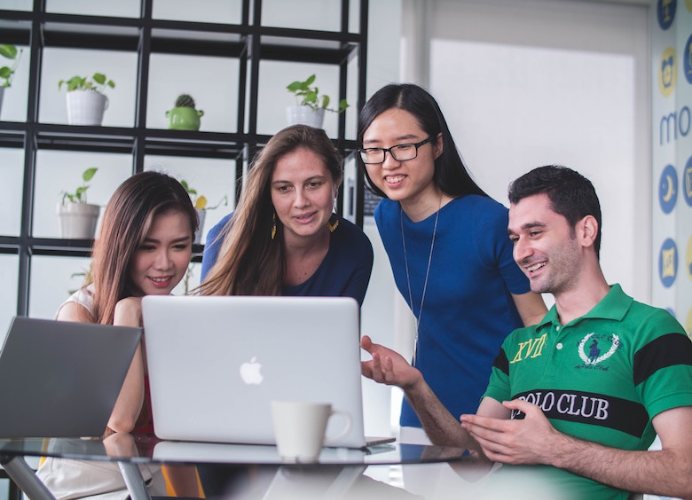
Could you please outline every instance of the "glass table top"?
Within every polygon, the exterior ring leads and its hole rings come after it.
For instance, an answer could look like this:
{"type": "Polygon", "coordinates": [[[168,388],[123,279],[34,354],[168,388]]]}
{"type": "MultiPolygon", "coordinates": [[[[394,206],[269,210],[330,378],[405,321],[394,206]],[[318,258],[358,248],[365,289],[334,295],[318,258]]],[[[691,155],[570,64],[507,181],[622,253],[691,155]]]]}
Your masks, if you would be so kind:
{"type": "MultiPolygon", "coordinates": [[[[134,435],[117,433],[104,438],[40,438],[0,439],[0,456],[49,456],[82,460],[116,461],[136,463],[212,463],[284,465],[288,463],[279,456],[275,446],[171,441],[163,441],[149,435],[134,435]]],[[[316,464],[353,465],[421,464],[460,460],[468,456],[466,450],[457,448],[394,443],[373,446],[365,449],[323,448],[316,464]]]]}

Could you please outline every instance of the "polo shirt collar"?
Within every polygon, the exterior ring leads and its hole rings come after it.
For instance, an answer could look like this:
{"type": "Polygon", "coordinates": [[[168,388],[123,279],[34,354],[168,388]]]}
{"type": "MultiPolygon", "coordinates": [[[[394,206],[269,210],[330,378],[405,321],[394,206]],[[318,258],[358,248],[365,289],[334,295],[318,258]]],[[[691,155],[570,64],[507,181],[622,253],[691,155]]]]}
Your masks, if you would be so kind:
{"type": "MultiPolygon", "coordinates": [[[[570,324],[574,324],[584,319],[592,318],[603,319],[610,319],[618,321],[623,319],[633,301],[633,298],[625,294],[619,284],[613,284],[606,296],[589,311],[582,316],[571,321],[570,324]]],[[[537,328],[542,328],[551,324],[560,325],[556,304],[554,305],[537,325],[537,328]]]]}

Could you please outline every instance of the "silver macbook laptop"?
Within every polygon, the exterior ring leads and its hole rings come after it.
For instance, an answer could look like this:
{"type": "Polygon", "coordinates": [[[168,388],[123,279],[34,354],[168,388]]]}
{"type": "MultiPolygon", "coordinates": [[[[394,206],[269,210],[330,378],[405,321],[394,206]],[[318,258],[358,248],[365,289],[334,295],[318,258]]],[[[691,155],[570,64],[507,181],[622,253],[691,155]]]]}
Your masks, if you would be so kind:
{"type": "Polygon", "coordinates": [[[124,379],[141,336],[141,329],[38,319],[23,317],[14,317],[0,354],[0,438],[33,437],[74,437],[99,436],[103,434],[124,379]]]}
{"type": "Polygon", "coordinates": [[[331,402],[334,408],[349,413],[352,419],[351,431],[338,441],[331,439],[345,426],[341,416],[330,418],[326,439],[326,445],[360,448],[369,444],[364,437],[361,387],[358,304],[351,298],[263,297],[200,297],[146,296],[142,303],[147,358],[155,432],[160,439],[257,444],[275,444],[270,407],[271,400],[293,400],[331,402]]]}

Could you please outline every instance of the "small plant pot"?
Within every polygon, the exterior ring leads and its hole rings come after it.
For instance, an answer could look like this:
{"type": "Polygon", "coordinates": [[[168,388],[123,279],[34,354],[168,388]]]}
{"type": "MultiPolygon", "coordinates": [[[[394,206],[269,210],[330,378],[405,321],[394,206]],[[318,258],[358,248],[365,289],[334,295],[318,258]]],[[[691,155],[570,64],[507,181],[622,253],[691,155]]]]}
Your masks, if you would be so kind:
{"type": "Polygon", "coordinates": [[[205,218],[206,214],[206,209],[196,209],[197,214],[198,218],[198,228],[194,236],[194,244],[198,244],[202,243],[201,239],[203,234],[205,218]]]}
{"type": "Polygon", "coordinates": [[[205,112],[189,107],[182,106],[184,107],[175,107],[168,111],[166,111],[166,116],[169,120],[169,129],[180,130],[186,130],[197,131],[200,127],[200,119],[205,112]]]}
{"type": "Polygon", "coordinates": [[[4,94],[5,89],[4,87],[0,87],[0,114],[2,110],[2,106],[4,94]]]}
{"type": "Polygon", "coordinates": [[[308,106],[289,106],[286,111],[287,121],[289,125],[304,124],[316,128],[322,128],[324,116],[324,109],[315,110],[308,106]]]}
{"type": "Polygon", "coordinates": [[[108,97],[94,90],[75,90],[66,93],[68,124],[73,125],[99,126],[102,124],[104,112],[108,105],[108,97]]]}
{"type": "Polygon", "coordinates": [[[93,239],[95,235],[96,227],[100,211],[100,205],[82,203],[68,203],[58,205],[58,214],[60,222],[61,237],[65,239],[93,239]]]}

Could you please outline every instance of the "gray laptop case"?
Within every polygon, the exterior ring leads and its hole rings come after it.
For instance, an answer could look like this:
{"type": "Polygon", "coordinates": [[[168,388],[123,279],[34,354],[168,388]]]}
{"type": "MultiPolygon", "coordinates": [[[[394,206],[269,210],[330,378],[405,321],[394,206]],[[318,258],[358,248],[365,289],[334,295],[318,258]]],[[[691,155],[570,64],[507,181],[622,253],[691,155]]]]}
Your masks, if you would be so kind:
{"type": "Polygon", "coordinates": [[[142,329],[17,317],[12,322],[0,356],[0,438],[31,437],[68,437],[99,436],[103,433],[141,336],[142,329]]]}

